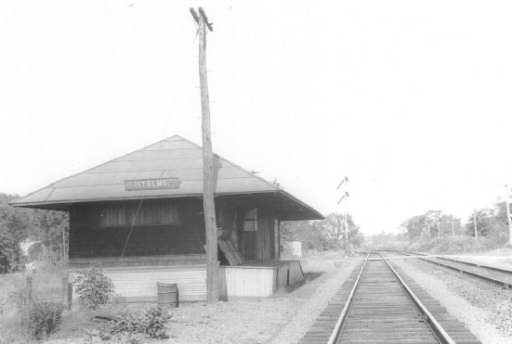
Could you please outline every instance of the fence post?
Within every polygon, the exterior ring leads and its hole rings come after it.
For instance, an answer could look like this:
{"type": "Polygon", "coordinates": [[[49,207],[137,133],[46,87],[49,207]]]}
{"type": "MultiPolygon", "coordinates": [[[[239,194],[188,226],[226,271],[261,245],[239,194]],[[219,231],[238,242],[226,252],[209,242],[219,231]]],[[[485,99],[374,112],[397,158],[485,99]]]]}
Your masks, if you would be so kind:
{"type": "Polygon", "coordinates": [[[67,301],[68,311],[70,311],[72,306],[72,300],[73,288],[72,283],[68,283],[67,286],[67,295],[68,299],[67,301]]]}
{"type": "Polygon", "coordinates": [[[61,284],[62,290],[62,303],[65,304],[66,304],[67,300],[67,295],[68,279],[66,275],[65,274],[62,278],[61,284]]]}

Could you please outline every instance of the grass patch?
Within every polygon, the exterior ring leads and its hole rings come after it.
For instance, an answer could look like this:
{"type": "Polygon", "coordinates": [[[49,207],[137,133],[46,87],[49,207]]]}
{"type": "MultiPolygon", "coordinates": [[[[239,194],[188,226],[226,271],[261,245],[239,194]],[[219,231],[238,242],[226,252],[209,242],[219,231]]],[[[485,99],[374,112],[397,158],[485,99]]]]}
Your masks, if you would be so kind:
{"type": "Polygon", "coordinates": [[[494,241],[484,237],[479,238],[477,242],[473,237],[465,236],[456,236],[454,237],[446,237],[433,239],[428,241],[414,242],[409,245],[407,249],[413,251],[427,252],[441,254],[448,254],[471,253],[488,251],[501,247],[494,241]]]}
{"type": "Polygon", "coordinates": [[[0,322],[0,344],[9,343],[31,343],[30,334],[24,328],[22,323],[25,316],[22,306],[24,302],[27,283],[27,276],[32,276],[32,295],[34,302],[41,301],[45,301],[62,302],[62,279],[65,270],[61,267],[52,267],[50,268],[42,268],[33,273],[19,273],[0,274],[0,316],[2,320],[0,322]]]}

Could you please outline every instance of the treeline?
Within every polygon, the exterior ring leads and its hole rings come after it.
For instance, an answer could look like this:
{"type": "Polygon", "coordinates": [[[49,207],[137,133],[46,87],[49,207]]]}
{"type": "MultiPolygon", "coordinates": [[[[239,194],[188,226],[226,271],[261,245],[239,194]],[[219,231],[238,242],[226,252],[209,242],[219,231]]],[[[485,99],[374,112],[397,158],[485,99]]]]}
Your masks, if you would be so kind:
{"type": "MultiPolygon", "coordinates": [[[[300,240],[304,242],[304,248],[307,250],[314,250],[318,251],[335,250],[344,248],[346,242],[345,237],[345,222],[344,215],[337,213],[332,213],[327,216],[325,220],[317,221],[293,221],[281,223],[281,238],[282,242],[288,242],[296,240],[300,240]]],[[[364,237],[359,231],[359,226],[355,224],[353,217],[349,214],[347,217],[346,225],[348,234],[348,243],[353,247],[359,247],[364,241],[364,237]]]]}
{"type": "Polygon", "coordinates": [[[423,214],[414,216],[408,219],[402,224],[402,228],[405,230],[409,240],[415,240],[419,239],[424,240],[448,236],[453,236],[462,234],[461,224],[461,220],[453,215],[449,214],[445,214],[439,210],[430,210],[423,214]]]}
{"type": "Polygon", "coordinates": [[[475,236],[475,226],[476,228],[476,235],[480,237],[484,237],[496,242],[503,243],[508,242],[509,232],[507,219],[506,204],[505,202],[500,202],[495,204],[494,208],[486,208],[476,209],[466,221],[465,228],[466,235],[475,236]]]}
{"type": "Polygon", "coordinates": [[[47,258],[54,262],[66,256],[66,250],[69,228],[69,222],[67,213],[56,211],[15,208],[7,204],[20,196],[0,193],[0,273],[15,271],[21,268],[22,260],[21,243],[29,238],[32,241],[39,241],[39,247],[44,247],[47,258]]]}
{"type": "Polygon", "coordinates": [[[402,226],[410,241],[425,240],[460,235],[478,237],[482,237],[497,243],[503,243],[507,242],[509,235],[505,202],[499,202],[492,208],[487,208],[477,209],[463,222],[461,219],[449,214],[444,214],[440,211],[436,210],[430,210],[423,214],[414,216],[405,221],[402,226]]]}

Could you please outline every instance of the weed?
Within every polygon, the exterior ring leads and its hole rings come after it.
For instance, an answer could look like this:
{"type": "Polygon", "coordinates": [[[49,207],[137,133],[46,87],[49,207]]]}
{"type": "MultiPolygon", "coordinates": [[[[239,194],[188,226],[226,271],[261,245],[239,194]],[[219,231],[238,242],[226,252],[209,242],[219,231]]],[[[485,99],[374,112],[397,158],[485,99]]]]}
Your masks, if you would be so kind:
{"type": "Polygon", "coordinates": [[[53,302],[37,302],[29,306],[27,311],[26,318],[22,322],[35,339],[40,340],[44,337],[53,333],[57,330],[62,320],[62,313],[65,307],[61,304],[53,302]]]}
{"type": "Polygon", "coordinates": [[[164,339],[168,337],[165,326],[171,316],[167,313],[158,308],[151,308],[139,313],[134,314],[132,313],[122,313],[116,316],[109,326],[108,331],[112,334],[120,334],[125,333],[130,334],[142,333],[154,338],[164,339]]]}
{"type": "Polygon", "coordinates": [[[168,313],[164,312],[159,308],[151,308],[146,310],[143,314],[144,322],[144,332],[148,335],[153,338],[165,339],[168,338],[165,328],[166,322],[172,317],[168,313]]]}

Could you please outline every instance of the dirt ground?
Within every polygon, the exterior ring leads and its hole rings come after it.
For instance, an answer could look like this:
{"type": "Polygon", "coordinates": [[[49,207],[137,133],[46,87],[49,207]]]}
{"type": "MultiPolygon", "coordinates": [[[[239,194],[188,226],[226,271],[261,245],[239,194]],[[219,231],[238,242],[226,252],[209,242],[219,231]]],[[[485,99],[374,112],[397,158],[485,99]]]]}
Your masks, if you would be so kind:
{"type": "MultiPolygon", "coordinates": [[[[219,344],[223,343],[252,344],[270,343],[275,344],[289,344],[296,343],[305,333],[319,314],[323,311],[331,297],[337,292],[360,258],[345,258],[336,253],[307,258],[301,260],[306,279],[305,283],[293,290],[279,293],[269,298],[259,298],[231,300],[227,302],[220,302],[214,305],[199,303],[182,304],[179,308],[172,310],[172,316],[168,331],[170,338],[166,340],[154,340],[142,339],[142,343],[182,343],[186,344],[191,343],[219,344]]],[[[71,317],[62,326],[68,330],[54,335],[51,340],[44,342],[53,344],[84,343],[101,343],[100,338],[87,336],[87,329],[94,327],[86,322],[69,324],[71,317]]],[[[118,341],[124,343],[127,339],[118,341]]]]}

